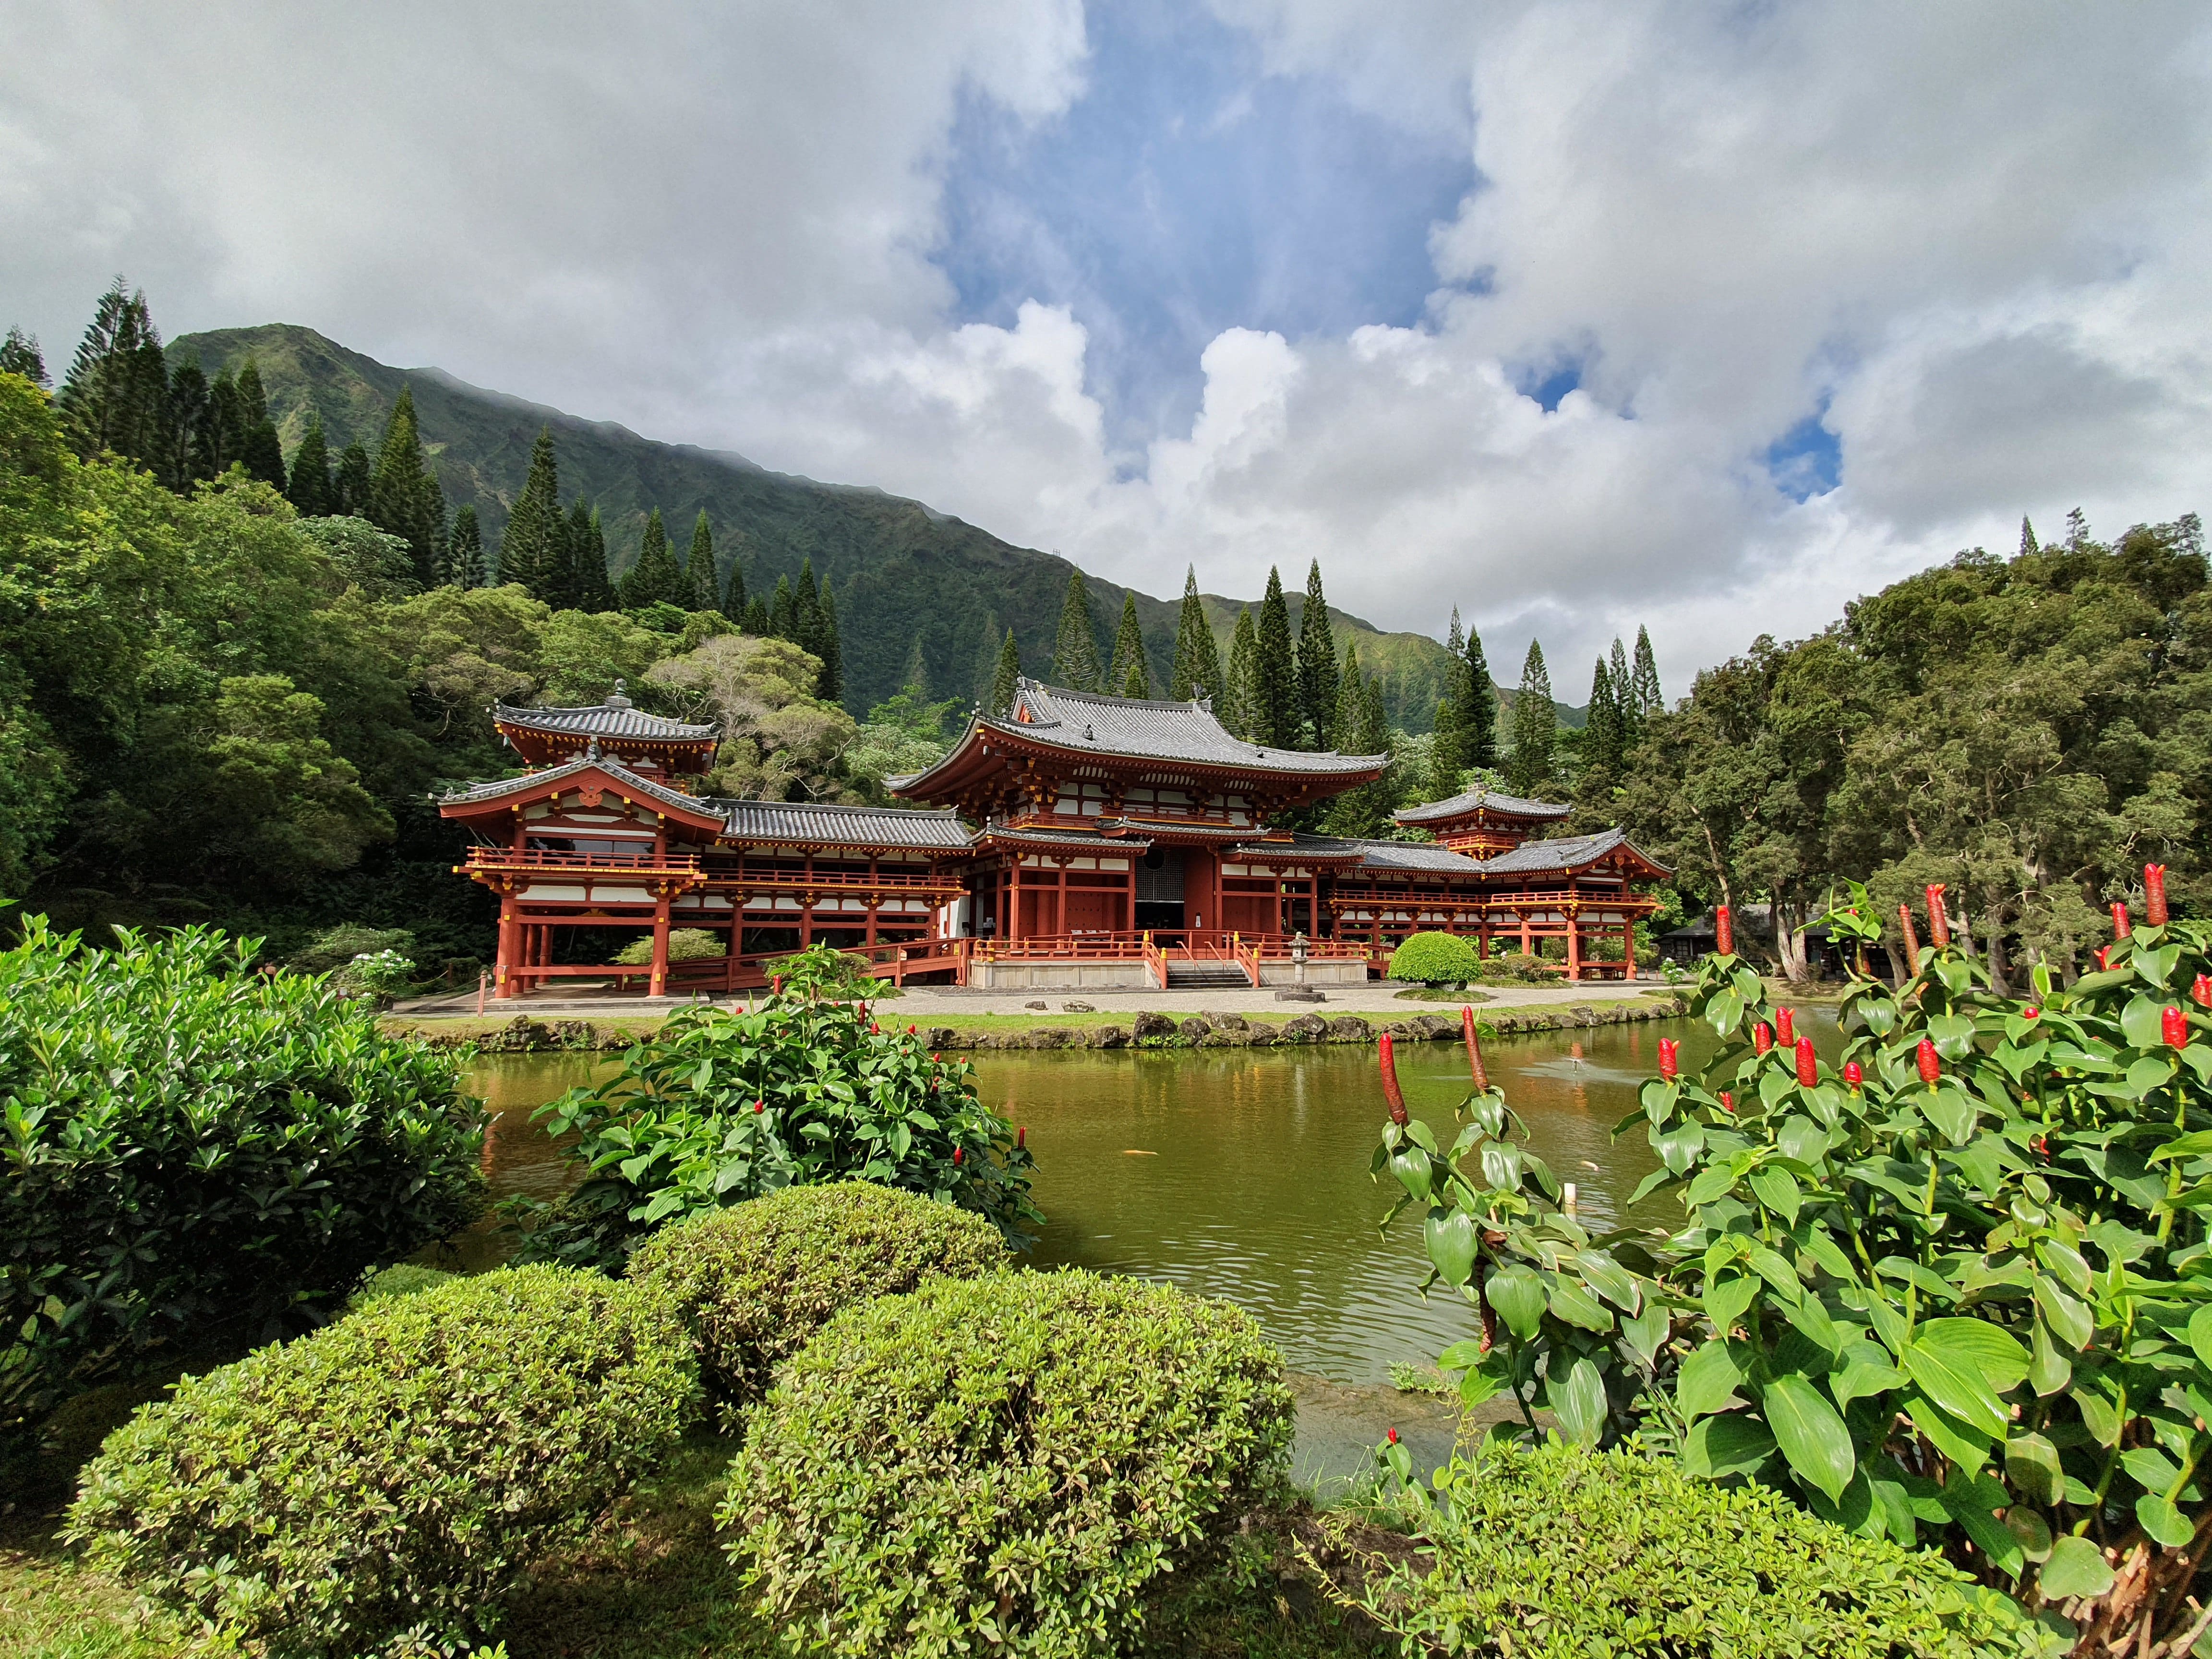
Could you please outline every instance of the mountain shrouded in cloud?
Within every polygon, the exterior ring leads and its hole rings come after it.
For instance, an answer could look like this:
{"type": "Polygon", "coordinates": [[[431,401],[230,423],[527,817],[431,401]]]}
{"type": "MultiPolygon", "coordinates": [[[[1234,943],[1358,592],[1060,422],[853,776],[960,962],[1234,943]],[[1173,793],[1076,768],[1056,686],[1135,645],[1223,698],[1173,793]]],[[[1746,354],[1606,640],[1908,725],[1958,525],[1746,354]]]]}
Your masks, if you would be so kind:
{"type": "Polygon", "coordinates": [[[1146,592],[1174,593],[1189,562],[1232,593],[1320,556],[1338,602],[1380,625],[1439,634],[1456,603],[1507,661],[1534,635],[1565,665],[1649,619],[1670,684],[1762,632],[1802,633],[1900,571],[2082,507],[2100,531],[2203,507],[2212,480],[2207,14],[2198,6],[1864,8],[1842,3],[1354,8],[1339,0],[1223,0],[1208,10],[1005,3],[847,8],[837,24],[782,8],[540,9],[527,27],[483,9],[410,4],[343,13],[250,4],[204,15],[23,9],[0,70],[0,293],[57,359],[112,271],[127,270],[176,330],[299,318],[386,362],[438,362],[473,383],[742,453],[777,471],[878,485],[1146,592]]]}

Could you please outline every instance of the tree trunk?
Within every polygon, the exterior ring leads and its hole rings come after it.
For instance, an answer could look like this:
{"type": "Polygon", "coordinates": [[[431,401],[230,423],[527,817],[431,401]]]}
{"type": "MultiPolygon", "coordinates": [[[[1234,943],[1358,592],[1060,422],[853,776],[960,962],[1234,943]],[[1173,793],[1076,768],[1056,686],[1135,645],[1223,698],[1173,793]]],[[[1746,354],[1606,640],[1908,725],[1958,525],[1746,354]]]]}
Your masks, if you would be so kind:
{"type": "Polygon", "coordinates": [[[1890,983],[1893,986],[1902,985],[1909,976],[1899,945],[1885,938],[1880,942],[1888,962],[1890,983]]]}
{"type": "Polygon", "coordinates": [[[1987,957],[1992,990],[1998,995],[2009,998],[2013,994],[2009,986],[2009,969],[2003,941],[2003,927],[1999,912],[1992,909],[1987,921],[1987,957]]]}

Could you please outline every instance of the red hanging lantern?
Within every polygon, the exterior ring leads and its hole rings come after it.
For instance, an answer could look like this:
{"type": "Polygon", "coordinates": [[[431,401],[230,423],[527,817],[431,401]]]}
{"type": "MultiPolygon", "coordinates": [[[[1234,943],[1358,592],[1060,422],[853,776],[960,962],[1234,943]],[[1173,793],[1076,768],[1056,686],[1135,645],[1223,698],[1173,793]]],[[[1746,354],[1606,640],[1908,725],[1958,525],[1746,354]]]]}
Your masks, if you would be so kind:
{"type": "Polygon", "coordinates": [[[1490,1086],[1480,1047],[1476,1017],[1473,1006],[1462,1005],[1462,1031],[1470,1067],[1471,1076],[1477,1091],[1486,1091],[1490,1086]]]}
{"type": "Polygon", "coordinates": [[[1774,1046],[1775,1038],[1772,1028],[1766,1022],[1761,1021],[1755,1024],[1753,1033],[1755,1052],[1762,1056],[1770,1052],[1774,1046]]]}
{"type": "Polygon", "coordinates": [[[1662,1038],[1658,1042],[1660,1077],[1664,1080],[1672,1081],[1679,1078],[1679,1040],[1662,1038]]]}
{"type": "Polygon", "coordinates": [[[1775,1022],[1778,1040],[1784,1046],[1792,1046],[1796,1041],[1793,1010],[1785,1006],[1777,1008],[1775,1022]]]}
{"type": "Polygon", "coordinates": [[[2147,864],[2143,869],[2147,924],[2161,927],[2168,923],[2169,915],[2165,889],[2166,866],[2159,864],[2147,864]]]}
{"type": "Polygon", "coordinates": [[[2131,921],[2129,908],[2125,902],[2115,901],[2110,906],[2115,940],[2128,939],[2131,934],[2131,921]]]}
{"type": "Polygon", "coordinates": [[[1717,954],[1726,956],[1734,955],[1732,924],[1729,906],[1723,905],[1716,908],[1714,914],[1716,933],[1716,950],[1717,954]]]}
{"type": "Polygon", "coordinates": [[[2187,1018],[2179,1006],[2168,1006],[2161,1012],[2161,1038],[2167,1046],[2176,1048],[2186,1048],[2190,1040],[2187,1018]]]}
{"type": "Polygon", "coordinates": [[[1950,930],[1943,897],[1946,884],[1932,884],[1924,889],[1933,942],[1940,949],[1950,944],[1950,930]]]}
{"type": "Polygon", "coordinates": [[[1863,1087],[1864,1073],[1862,1065],[1856,1060],[1846,1061],[1843,1068],[1843,1075],[1847,1086],[1854,1093],[1859,1092],[1863,1087]]]}
{"type": "Polygon", "coordinates": [[[1379,1066],[1382,1088],[1391,1121],[1401,1127],[1410,1121],[1395,1070],[1392,1034],[1385,1032],[1379,1039],[1379,1066]]]}
{"type": "Polygon", "coordinates": [[[1816,1059],[1813,1042],[1809,1037],[1800,1037],[1796,1045],[1796,1059],[1797,1079],[1802,1087],[1811,1088],[1817,1084],[1816,1059]]]}
{"type": "Polygon", "coordinates": [[[1917,1068],[1922,1079],[1931,1090],[1941,1078],[1941,1060],[1936,1046],[1930,1039],[1923,1038],[1918,1042],[1917,1052],[1917,1068]]]}

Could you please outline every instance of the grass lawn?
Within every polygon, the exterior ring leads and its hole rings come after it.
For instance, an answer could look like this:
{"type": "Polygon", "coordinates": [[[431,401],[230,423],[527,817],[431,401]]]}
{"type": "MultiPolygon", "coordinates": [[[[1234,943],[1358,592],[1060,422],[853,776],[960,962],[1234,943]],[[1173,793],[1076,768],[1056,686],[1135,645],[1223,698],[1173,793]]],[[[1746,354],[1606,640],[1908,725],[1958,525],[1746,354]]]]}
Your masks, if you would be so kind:
{"type": "MultiPolygon", "coordinates": [[[[516,1603],[501,1635],[511,1659],[712,1659],[720,1656],[767,1656],[779,1651],[773,1630],[751,1613],[714,1535],[712,1515],[735,1443],[702,1431],[691,1437],[660,1475],[618,1504],[583,1549],[546,1563],[537,1585],[516,1603]]],[[[125,1587],[77,1567],[55,1540],[53,1511],[67,1491],[48,1471],[38,1502],[0,1520],[0,1659],[149,1659],[218,1651],[167,1613],[143,1614],[125,1587]]],[[[1214,1579],[1166,1585],[1157,1599],[1146,1652],[1201,1659],[1343,1659],[1394,1652],[1396,1647],[1363,1618],[1336,1607],[1283,1540],[1255,1582],[1240,1587],[1214,1579]]]]}

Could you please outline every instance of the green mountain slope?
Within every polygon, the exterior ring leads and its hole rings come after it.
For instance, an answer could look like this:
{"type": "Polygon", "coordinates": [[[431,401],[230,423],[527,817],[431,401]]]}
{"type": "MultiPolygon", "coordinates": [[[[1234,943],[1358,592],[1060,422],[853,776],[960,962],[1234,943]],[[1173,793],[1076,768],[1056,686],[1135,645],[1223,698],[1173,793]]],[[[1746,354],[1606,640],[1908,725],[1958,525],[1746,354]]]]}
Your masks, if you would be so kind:
{"type": "MultiPolygon", "coordinates": [[[[1028,672],[1045,674],[1072,565],[1059,556],[1015,546],[957,519],[872,488],[833,485],[767,471],[738,455],[646,439],[614,422],[597,422],[464,383],[434,368],[399,370],[350,350],[301,325],[271,325],[181,336],[167,348],[172,363],[195,361],[210,375],[255,361],[288,453],[319,413],[333,454],[354,441],[374,452],[402,385],[412,384],[420,428],[452,509],[473,503],[483,522],[487,550],[495,549],[541,425],[556,436],[564,501],[581,493],[600,507],[617,574],[635,562],[647,510],[659,506],[679,549],[701,509],[712,522],[723,572],[741,557],[749,588],[768,590],[808,559],[836,587],[850,708],[861,713],[899,688],[918,638],[933,696],[973,697],[988,680],[1000,629],[1014,628],[1028,672]]],[[[1429,730],[1447,659],[1438,641],[1413,633],[1386,633],[1331,607],[1334,632],[1357,638],[1364,667],[1382,676],[1391,722],[1413,732],[1429,730]]],[[[1137,606],[1156,678],[1164,684],[1179,604],[1138,593],[1137,606]]],[[[1096,578],[1091,582],[1102,661],[1109,655],[1124,589],[1096,578]]],[[[1240,602],[1207,596],[1207,615],[1225,654],[1240,602]]],[[[1285,566],[1294,630],[1302,608],[1303,569],[1285,566]]]]}

